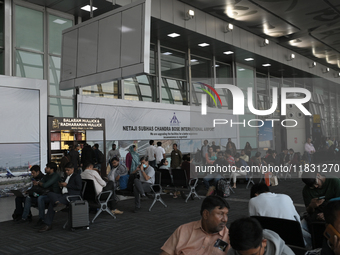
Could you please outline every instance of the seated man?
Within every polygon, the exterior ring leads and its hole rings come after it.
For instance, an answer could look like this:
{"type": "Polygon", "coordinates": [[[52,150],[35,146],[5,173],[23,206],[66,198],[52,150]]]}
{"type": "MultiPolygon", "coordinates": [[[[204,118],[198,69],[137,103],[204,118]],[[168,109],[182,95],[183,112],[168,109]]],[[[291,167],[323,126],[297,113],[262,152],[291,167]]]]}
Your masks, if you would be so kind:
{"type": "Polygon", "coordinates": [[[45,170],[46,174],[41,180],[33,180],[33,186],[29,192],[31,195],[28,197],[26,197],[25,204],[24,213],[22,219],[18,223],[26,222],[29,209],[34,201],[36,200],[37,202],[39,213],[39,219],[37,223],[36,222],[36,227],[40,227],[44,224],[45,212],[45,204],[50,202],[48,195],[47,197],[47,192],[51,192],[60,193],[60,190],[58,182],[60,181],[60,177],[57,171],[57,166],[55,162],[51,162],[46,164],[45,170]]]}
{"type": "Polygon", "coordinates": [[[228,218],[229,206],[225,199],[217,196],[208,196],[203,200],[200,213],[202,218],[198,221],[191,222],[178,227],[161,248],[163,252],[159,255],[191,254],[207,255],[214,254],[227,254],[229,247],[229,239],[228,230],[226,226],[228,218]]]}
{"type": "MultiPolygon", "coordinates": [[[[207,196],[211,195],[214,190],[217,186],[218,181],[222,178],[221,174],[220,174],[216,172],[215,173],[207,174],[203,179],[203,180],[206,190],[207,188],[208,192],[206,195],[207,196]],[[209,181],[213,180],[213,185],[211,186],[215,187],[213,189],[209,189],[210,185],[209,181]]],[[[219,151],[217,154],[217,158],[214,162],[214,166],[215,166],[217,170],[218,167],[222,168],[223,166],[227,166],[229,165],[228,161],[224,159],[223,154],[223,152],[219,151]]]]}
{"type": "Polygon", "coordinates": [[[244,160],[244,161],[248,163],[249,161],[249,156],[245,154],[245,150],[241,150],[240,158],[244,160]]]}
{"type": "Polygon", "coordinates": [[[125,165],[122,164],[121,165],[118,157],[113,157],[111,160],[111,170],[108,174],[108,180],[112,181],[114,184],[115,188],[119,187],[119,181],[121,176],[126,176],[128,173],[128,171],[125,165]]]}
{"type": "Polygon", "coordinates": [[[54,218],[55,212],[64,209],[68,205],[67,196],[74,195],[81,195],[82,183],[80,175],[74,172],[74,166],[72,162],[68,162],[65,166],[65,171],[67,176],[64,182],[58,182],[61,189],[61,193],[49,192],[48,195],[50,201],[47,213],[45,219],[45,225],[37,232],[45,232],[51,230],[52,226],[51,226],[54,218]]]}
{"type": "Polygon", "coordinates": [[[230,244],[232,248],[229,249],[228,255],[270,255],[294,255],[294,253],[285,243],[278,234],[272,231],[267,229],[263,229],[257,220],[249,217],[239,219],[231,223],[229,231],[230,244]]]}
{"type": "Polygon", "coordinates": [[[302,180],[305,184],[302,192],[304,201],[308,215],[306,218],[307,222],[315,221],[315,220],[319,219],[323,220],[323,212],[324,202],[329,200],[333,198],[340,197],[340,182],[339,178],[333,177],[327,177],[323,176],[318,173],[314,172],[304,172],[302,176],[302,180]]]}
{"type": "Polygon", "coordinates": [[[248,165],[244,160],[240,158],[240,154],[238,153],[236,153],[234,158],[235,162],[235,166],[237,170],[237,172],[232,172],[231,174],[231,178],[233,178],[233,187],[231,188],[236,188],[236,184],[237,176],[246,176],[247,174],[246,168],[247,170],[248,165]]]}
{"type": "Polygon", "coordinates": [[[108,204],[113,214],[123,214],[123,212],[117,209],[116,208],[115,194],[115,190],[113,181],[110,181],[107,183],[102,179],[97,170],[94,169],[94,165],[90,162],[86,162],[85,164],[85,168],[84,172],[81,173],[81,177],[82,179],[86,179],[93,180],[96,192],[96,195],[98,195],[103,191],[113,191],[113,194],[108,204]]]}
{"type": "MultiPolygon", "coordinates": [[[[290,220],[297,221],[301,223],[299,214],[296,210],[292,200],[288,195],[271,193],[268,186],[264,183],[259,183],[252,186],[251,191],[251,197],[248,208],[250,216],[263,216],[276,218],[280,218],[290,220]]],[[[310,248],[312,246],[311,235],[306,230],[302,229],[306,247],[310,248]]]]}
{"type": "MultiPolygon", "coordinates": [[[[17,196],[15,199],[16,208],[13,214],[13,217],[14,221],[19,221],[22,219],[27,219],[30,221],[32,216],[30,212],[30,207],[32,206],[26,206],[25,208],[25,201],[27,197],[21,197],[17,196]]],[[[35,165],[30,168],[30,170],[32,178],[31,177],[32,181],[36,180],[37,181],[41,180],[44,176],[44,175],[40,170],[40,166],[36,165],[35,165]]],[[[37,198],[34,198],[34,203],[36,203],[37,198]]],[[[29,190],[27,190],[26,193],[29,193],[29,190]]],[[[25,222],[27,221],[23,221],[21,222],[25,222]]],[[[32,184],[33,186],[33,181],[32,184]]]]}
{"type": "Polygon", "coordinates": [[[140,177],[138,180],[138,178],[134,179],[134,185],[133,190],[135,198],[135,207],[134,211],[135,213],[139,211],[141,207],[140,204],[140,195],[144,200],[146,196],[145,192],[150,192],[151,190],[150,185],[154,184],[155,180],[155,171],[153,167],[149,165],[148,158],[149,157],[145,156],[140,159],[141,163],[132,174],[134,174],[139,173],[140,177]]]}

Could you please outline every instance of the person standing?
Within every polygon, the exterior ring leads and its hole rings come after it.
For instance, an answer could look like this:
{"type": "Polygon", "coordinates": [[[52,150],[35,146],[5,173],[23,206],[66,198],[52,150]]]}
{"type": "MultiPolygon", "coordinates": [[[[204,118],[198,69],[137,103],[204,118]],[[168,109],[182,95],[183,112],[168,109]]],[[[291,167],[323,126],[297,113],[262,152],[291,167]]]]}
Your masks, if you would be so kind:
{"type": "Polygon", "coordinates": [[[156,148],[154,146],[154,140],[150,140],[149,143],[149,145],[146,150],[147,151],[147,155],[149,160],[149,163],[154,169],[156,165],[156,150],[155,152],[156,148]]]}
{"type": "Polygon", "coordinates": [[[182,155],[181,151],[177,149],[177,145],[175,142],[173,145],[173,151],[171,153],[171,169],[175,169],[180,167],[182,163],[182,155]]]}
{"type": "Polygon", "coordinates": [[[158,165],[161,161],[161,160],[166,158],[165,155],[165,151],[163,147],[162,148],[162,144],[161,142],[157,142],[157,147],[155,151],[156,157],[156,164],[158,165]]]}
{"type": "Polygon", "coordinates": [[[231,139],[232,138],[228,138],[228,142],[226,146],[226,149],[229,149],[231,151],[231,155],[234,156],[235,156],[236,152],[236,147],[235,143],[232,142],[231,139]]]}
{"type": "Polygon", "coordinates": [[[247,154],[250,160],[251,157],[251,154],[252,148],[249,142],[246,142],[246,144],[244,148],[246,156],[247,154]]]}
{"type": "Polygon", "coordinates": [[[116,144],[112,144],[112,150],[109,151],[107,157],[107,165],[111,160],[112,158],[116,157],[120,158],[121,156],[119,150],[120,149],[116,149],[116,144]]]}
{"type": "Polygon", "coordinates": [[[75,145],[71,147],[70,148],[69,154],[70,158],[70,163],[71,161],[73,165],[76,170],[78,170],[79,164],[79,153],[78,151],[80,147],[79,145],[75,145]]]}
{"type": "Polygon", "coordinates": [[[204,140],[204,143],[202,147],[201,148],[201,152],[202,164],[204,165],[206,162],[206,155],[208,152],[209,147],[208,142],[208,140],[204,140]]]}
{"type": "Polygon", "coordinates": [[[131,145],[129,148],[129,152],[126,157],[126,166],[130,174],[131,173],[137,168],[139,161],[139,156],[137,152],[136,151],[137,149],[135,145],[131,145]]]}
{"type": "Polygon", "coordinates": [[[305,152],[307,156],[307,163],[311,163],[312,161],[312,157],[315,152],[315,149],[312,143],[311,142],[311,138],[307,138],[307,142],[305,144],[305,152]]]}

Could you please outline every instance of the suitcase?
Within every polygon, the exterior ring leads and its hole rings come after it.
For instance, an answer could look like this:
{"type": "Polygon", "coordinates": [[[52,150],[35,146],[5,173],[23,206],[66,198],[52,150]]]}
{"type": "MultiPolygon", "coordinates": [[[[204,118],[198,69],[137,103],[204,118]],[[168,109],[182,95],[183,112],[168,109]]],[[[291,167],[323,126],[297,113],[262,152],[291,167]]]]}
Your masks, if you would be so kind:
{"type": "Polygon", "coordinates": [[[87,201],[85,200],[78,200],[74,201],[71,201],[69,205],[69,217],[68,221],[72,231],[76,228],[85,227],[89,230],[89,206],[87,201]]]}

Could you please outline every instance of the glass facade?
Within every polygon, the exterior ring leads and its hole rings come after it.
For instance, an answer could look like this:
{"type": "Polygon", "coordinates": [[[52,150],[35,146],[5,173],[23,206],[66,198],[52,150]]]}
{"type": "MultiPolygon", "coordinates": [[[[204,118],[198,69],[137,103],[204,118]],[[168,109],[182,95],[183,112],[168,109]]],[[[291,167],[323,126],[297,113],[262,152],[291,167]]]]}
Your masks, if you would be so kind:
{"type": "Polygon", "coordinates": [[[15,67],[14,72],[15,76],[39,79],[47,79],[49,88],[49,114],[58,117],[75,117],[74,106],[70,103],[74,102],[74,90],[63,91],[59,90],[61,59],[61,53],[62,31],[67,28],[73,26],[73,18],[67,18],[49,12],[42,8],[32,6],[32,9],[18,4],[14,6],[14,43],[15,67]]]}

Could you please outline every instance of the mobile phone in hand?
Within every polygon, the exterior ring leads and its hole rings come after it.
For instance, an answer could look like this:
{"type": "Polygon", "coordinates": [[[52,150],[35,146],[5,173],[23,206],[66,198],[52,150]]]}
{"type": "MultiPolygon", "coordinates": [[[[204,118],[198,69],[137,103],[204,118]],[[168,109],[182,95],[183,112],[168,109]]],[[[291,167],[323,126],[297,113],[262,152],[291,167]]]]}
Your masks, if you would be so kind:
{"type": "Polygon", "coordinates": [[[338,240],[340,240],[340,233],[330,224],[328,224],[328,225],[325,231],[324,230],[324,235],[329,241],[333,246],[334,243],[334,236],[337,236],[338,240]]]}
{"type": "Polygon", "coordinates": [[[322,197],[318,197],[318,201],[319,200],[325,199],[325,196],[320,196],[322,197]]]}

